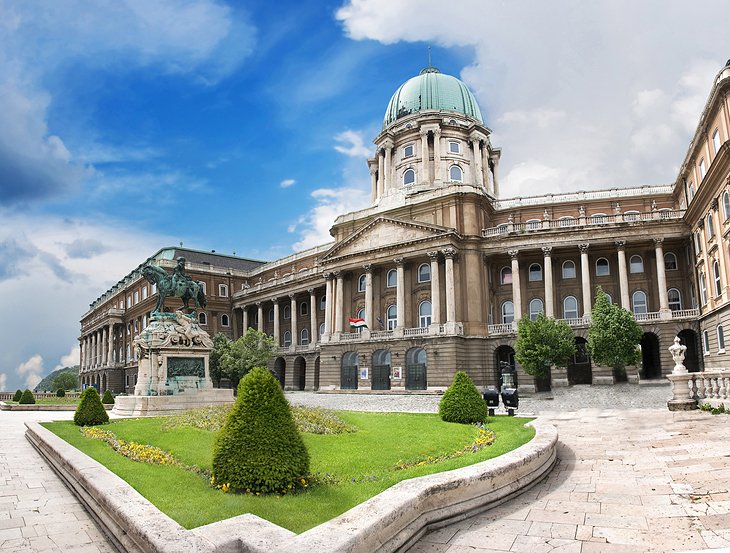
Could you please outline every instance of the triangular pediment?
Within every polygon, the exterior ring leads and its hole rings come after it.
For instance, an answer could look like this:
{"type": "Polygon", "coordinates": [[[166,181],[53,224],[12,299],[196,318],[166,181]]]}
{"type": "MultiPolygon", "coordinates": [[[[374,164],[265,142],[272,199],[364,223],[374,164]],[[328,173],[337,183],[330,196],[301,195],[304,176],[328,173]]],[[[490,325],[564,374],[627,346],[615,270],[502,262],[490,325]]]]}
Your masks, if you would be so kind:
{"type": "Polygon", "coordinates": [[[405,245],[433,239],[452,233],[453,229],[412,221],[404,221],[390,218],[380,217],[375,219],[340,242],[334,245],[323,257],[323,261],[335,258],[349,256],[370,251],[386,249],[396,246],[405,245]]]}

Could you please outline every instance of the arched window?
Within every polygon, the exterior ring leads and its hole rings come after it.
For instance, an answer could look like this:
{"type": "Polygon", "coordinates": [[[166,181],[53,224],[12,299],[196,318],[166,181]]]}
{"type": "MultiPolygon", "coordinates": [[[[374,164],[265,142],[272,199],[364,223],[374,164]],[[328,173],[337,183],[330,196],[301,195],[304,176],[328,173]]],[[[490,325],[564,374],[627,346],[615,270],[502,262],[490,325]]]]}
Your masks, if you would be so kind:
{"type": "Polygon", "coordinates": [[[723,220],[727,221],[730,216],[730,194],[726,191],[722,193],[723,215],[723,220]]]}
{"type": "Polygon", "coordinates": [[[560,227],[571,227],[575,225],[575,218],[571,216],[564,216],[559,218],[558,223],[560,227]]]}
{"type": "Polygon", "coordinates": [[[274,310],[273,308],[268,311],[268,317],[267,317],[269,322],[273,322],[274,320],[274,310]]]}
{"type": "Polygon", "coordinates": [[[630,273],[643,273],[644,269],[643,260],[641,256],[637,255],[632,255],[629,262],[630,268],[630,273]]]}
{"type": "Polygon", "coordinates": [[[456,182],[462,182],[463,174],[462,169],[457,165],[452,165],[449,170],[449,176],[451,181],[456,182]]]}
{"type": "Polygon", "coordinates": [[[283,346],[288,348],[291,344],[291,340],[292,340],[291,336],[291,332],[288,330],[286,330],[283,335],[283,346]]]}
{"type": "Polygon", "coordinates": [[[530,301],[529,306],[529,314],[530,320],[536,320],[539,314],[544,312],[542,299],[538,298],[535,298],[530,301]]]}
{"type": "Polygon", "coordinates": [[[501,307],[502,321],[503,324],[508,324],[514,322],[514,305],[512,301],[508,300],[503,303],[501,307]]]}
{"type": "Polygon", "coordinates": [[[720,275],[720,271],[719,264],[716,260],[713,264],[713,271],[715,291],[715,297],[719,297],[721,295],[722,289],[720,275]]]}
{"type": "Polygon", "coordinates": [[[358,279],[358,292],[365,292],[366,288],[366,274],[362,274],[358,279]]]}
{"type": "Polygon", "coordinates": [[[533,281],[542,281],[542,269],[541,265],[537,263],[534,263],[529,266],[528,280],[532,282],[533,281]]]}
{"type": "Polygon", "coordinates": [[[600,258],[596,260],[596,276],[606,276],[610,275],[610,270],[609,261],[605,258],[600,258]]]}
{"type": "Polygon", "coordinates": [[[701,254],[703,250],[702,245],[701,235],[699,230],[698,229],[695,233],[695,245],[696,253],[697,255],[701,254]]]}
{"type": "Polygon", "coordinates": [[[418,283],[427,282],[431,282],[431,269],[429,264],[424,263],[419,266],[418,271],[418,283]]]}
{"type": "Polygon", "coordinates": [[[647,300],[646,293],[640,290],[636,290],[632,295],[632,310],[635,315],[640,314],[644,314],[648,313],[647,300]]]}
{"type": "Polygon", "coordinates": [[[323,295],[320,299],[320,310],[323,311],[326,309],[326,295],[323,295]]]}
{"type": "Polygon", "coordinates": [[[230,326],[230,322],[229,317],[227,314],[222,314],[221,317],[221,326],[225,327],[229,327],[230,326]]]}
{"type": "Polygon", "coordinates": [[[387,330],[394,330],[397,325],[397,305],[392,305],[387,308],[386,315],[387,327],[386,325],[387,330]]]}
{"type": "Polygon", "coordinates": [[[325,324],[324,322],[320,324],[319,329],[319,333],[320,339],[325,333],[325,324]]]}
{"type": "Polygon", "coordinates": [[[718,353],[724,353],[725,351],[723,326],[722,325],[718,325],[716,330],[718,343],[718,353]]]}
{"type": "Polygon", "coordinates": [[[419,305],[419,327],[423,328],[427,327],[431,324],[432,318],[432,306],[431,301],[427,300],[423,300],[419,305]]]}
{"type": "Polygon", "coordinates": [[[609,293],[605,293],[606,297],[607,300],[609,304],[613,304],[613,300],[611,295],[609,293]]]}
{"type": "Polygon", "coordinates": [[[719,129],[715,129],[715,130],[712,137],[713,149],[713,153],[716,154],[719,150],[721,146],[721,141],[719,131],[719,129]]]}
{"type": "Polygon", "coordinates": [[[702,271],[699,276],[700,295],[701,303],[704,306],[707,302],[707,295],[705,275],[702,271]]]}
{"type": "Polygon", "coordinates": [[[536,230],[542,228],[542,221],[539,219],[531,219],[526,222],[527,224],[527,230],[536,230]]]}
{"type": "Polygon", "coordinates": [[[397,283],[397,273],[396,269],[392,269],[387,272],[386,279],[386,287],[390,288],[395,287],[396,287],[397,283]]]}
{"type": "Polygon", "coordinates": [[[283,309],[283,317],[286,321],[287,320],[291,319],[291,310],[290,305],[285,305],[283,309]]]}
{"type": "Polygon", "coordinates": [[[672,288],[667,291],[667,294],[669,307],[671,311],[678,311],[682,309],[681,300],[681,295],[679,290],[675,288],[672,288]]]}
{"type": "Polygon", "coordinates": [[[206,313],[202,312],[198,314],[199,324],[203,325],[207,325],[207,317],[206,313]]]}
{"type": "Polygon", "coordinates": [[[512,282],[512,269],[506,266],[501,269],[500,274],[500,283],[504,285],[507,284],[511,284],[512,282]]]}
{"type": "Polygon", "coordinates": [[[578,319],[578,306],[577,299],[573,296],[568,296],[564,298],[563,305],[563,319],[578,319]]]}
{"type": "Polygon", "coordinates": [[[693,183],[689,183],[688,188],[687,186],[688,205],[690,201],[691,202],[695,194],[695,189],[693,183]]]}
{"type": "Polygon", "coordinates": [[[412,185],[415,181],[415,179],[416,175],[414,170],[412,169],[407,169],[403,174],[403,183],[405,186],[412,185]]]}
{"type": "Polygon", "coordinates": [[[299,308],[299,314],[303,316],[308,315],[308,303],[306,302],[301,302],[299,308]]]}
{"type": "Polygon", "coordinates": [[[303,345],[308,345],[309,343],[309,332],[307,328],[305,328],[301,330],[300,335],[300,344],[303,345]]]}
{"type": "Polygon", "coordinates": [[[712,240],[715,236],[715,232],[712,215],[713,214],[709,213],[706,218],[707,234],[707,238],[708,240],[712,240]]]}
{"type": "MultiPolygon", "coordinates": [[[[356,315],[357,318],[365,320],[365,310],[366,309],[362,308],[360,309],[359,309],[356,315]]],[[[360,327],[356,329],[356,333],[361,333],[363,329],[364,328],[360,327]]]]}
{"type": "Polygon", "coordinates": [[[640,211],[630,210],[625,212],[624,213],[624,221],[631,222],[640,220],[640,211]]]}
{"type": "Polygon", "coordinates": [[[562,279],[571,279],[576,278],[576,267],[574,261],[568,260],[562,263],[562,279]]]}
{"type": "Polygon", "coordinates": [[[708,355],[710,352],[709,337],[709,333],[706,329],[703,332],[703,351],[704,355],[708,355]]]}
{"type": "Polygon", "coordinates": [[[678,270],[678,264],[676,255],[672,252],[667,252],[664,256],[665,271],[674,271],[678,270]]]}
{"type": "Polygon", "coordinates": [[[701,179],[703,179],[706,173],[706,166],[704,158],[700,160],[699,167],[700,175],[701,179]]]}

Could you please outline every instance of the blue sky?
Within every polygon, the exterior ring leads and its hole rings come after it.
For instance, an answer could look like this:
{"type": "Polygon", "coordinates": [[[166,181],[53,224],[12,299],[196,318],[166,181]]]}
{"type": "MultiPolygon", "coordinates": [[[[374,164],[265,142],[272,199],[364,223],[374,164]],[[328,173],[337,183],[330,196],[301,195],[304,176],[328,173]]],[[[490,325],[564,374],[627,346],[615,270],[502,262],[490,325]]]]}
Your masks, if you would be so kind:
{"type": "Polygon", "coordinates": [[[93,299],[160,247],[175,244],[269,260],[324,242],[336,214],[367,206],[369,196],[368,158],[391,92],[426,65],[427,45],[431,45],[434,65],[462,79],[474,90],[496,145],[503,147],[501,171],[504,196],[673,182],[715,74],[730,56],[729,12],[720,0],[696,3],[706,17],[687,28],[686,3],[671,1],[537,2],[463,0],[448,4],[434,0],[345,0],[325,2],[190,0],[62,1],[0,0],[0,289],[0,316],[5,322],[0,340],[0,388],[24,387],[60,365],[75,363],[79,318],[93,299]]]}

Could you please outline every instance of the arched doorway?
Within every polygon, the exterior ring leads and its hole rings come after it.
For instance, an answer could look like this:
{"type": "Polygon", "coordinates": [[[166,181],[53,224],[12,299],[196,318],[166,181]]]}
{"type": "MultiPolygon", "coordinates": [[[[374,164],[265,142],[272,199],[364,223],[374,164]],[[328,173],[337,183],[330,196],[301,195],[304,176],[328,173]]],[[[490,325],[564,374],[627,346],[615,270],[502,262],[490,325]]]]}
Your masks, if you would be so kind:
{"type": "Polygon", "coordinates": [[[295,389],[301,391],[305,389],[306,381],[306,361],[303,357],[299,356],[294,360],[293,379],[293,385],[295,389]]]}
{"type": "Polygon", "coordinates": [[[516,366],[514,357],[515,353],[514,349],[512,347],[505,345],[501,345],[495,351],[495,385],[501,389],[501,371],[502,363],[506,363],[514,369],[516,366]]]}
{"type": "Polygon", "coordinates": [[[587,346],[587,341],[582,337],[575,337],[576,352],[569,362],[567,369],[568,382],[570,385],[581,384],[592,384],[592,376],[591,361],[587,346]]]}
{"type": "Polygon", "coordinates": [[[642,336],[640,344],[642,351],[642,368],[640,374],[641,378],[647,380],[661,378],[661,367],[659,343],[658,337],[654,333],[647,332],[642,336]]]}
{"type": "Polygon", "coordinates": [[[692,329],[685,329],[678,333],[678,337],[680,338],[680,344],[687,346],[685,353],[684,365],[689,372],[699,372],[700,370],[698,351],[698,336],[692,329]]]}
{"type": "Polygon", "coordinates": [[[371,389],[374,390],[389,390],[391,387],[390,377],[391,371],[391,355],[389,351],[383,350],[376,350],[373,354],[371,389]]]}
{"type": "Polygon", "coordinates": [[[284,358],[278,357],[274,363],[274,374],[279,382],[281,387],[284,388],[285,381],[286,363],[284,358]]]}
{"type": "Polygon", "coordinates": [[[313,387],[314,391],[319,389],[320,369],[320,359],[318,356],[315,360],[314,365],[314,383],[313,387]]]}
{"type": "Polygon", "coordinates": [[[411,348],[406,353],[406,381],[405,385],[407,390],[425,390],[427,387],[427,352],[422,348],[411,348]]]}
{"type": "Polygon", "coordinates": [[[342,358],[341,371],[341,380],[340,389],[358,389],[358,363],[359,365],[358,353],[350,351],[345,353],[342,358]]]}

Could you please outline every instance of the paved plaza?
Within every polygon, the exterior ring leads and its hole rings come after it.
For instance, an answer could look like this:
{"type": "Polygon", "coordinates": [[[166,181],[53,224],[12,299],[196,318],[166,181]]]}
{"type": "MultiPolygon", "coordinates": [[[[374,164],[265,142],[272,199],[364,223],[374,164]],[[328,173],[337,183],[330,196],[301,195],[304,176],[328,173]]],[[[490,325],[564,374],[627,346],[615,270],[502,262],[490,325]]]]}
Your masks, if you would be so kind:
{"type": "MultiPolygon", "coordinates": [[[[577,553],[668,552],[730,547],[730,416],[695,412],[670,414],[665,405],[670,390],[665,386],[643,387],[620,385],[606,388],[576,387],[523,399],[519,412],[539,414],[557,426],[560,437],[558,464],[548,478],[530,490],[496,508],[426,535],[410,549],[411,553],[573,552],[577,553]]],[[[110,552],[112,548],[79,503],[24,438],[24,422],[69,418],[73,413],[0,412],[0,552],[57,551],[110,552]]],[[[293,392],[286,395],[294,403],[358,410],[436,412],[439,396],[423,395],[387,396],[293,392]]]]}

